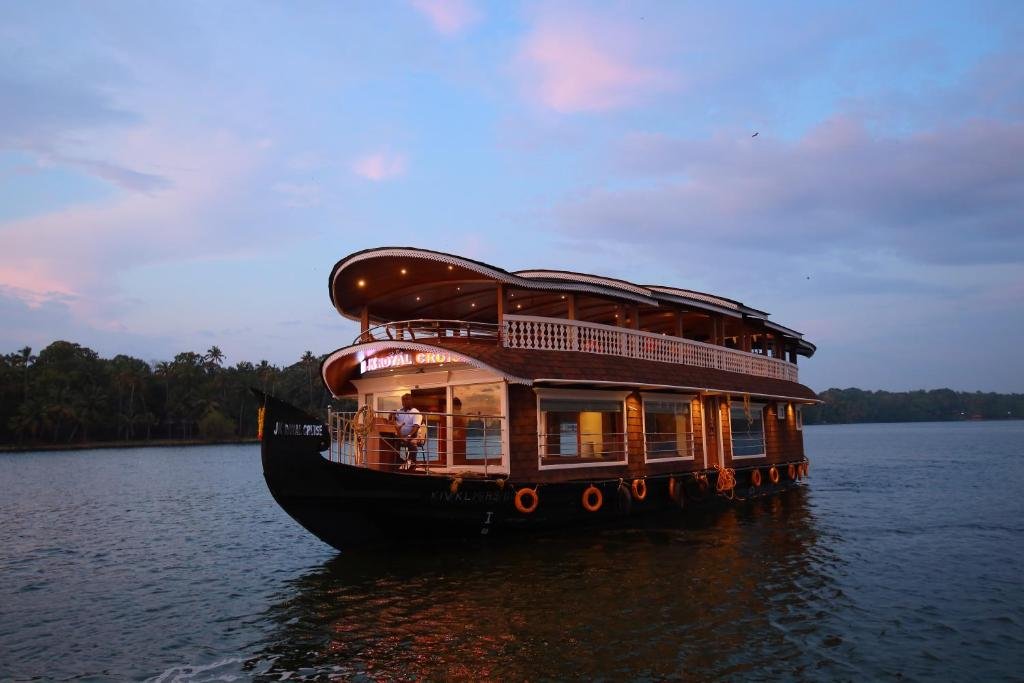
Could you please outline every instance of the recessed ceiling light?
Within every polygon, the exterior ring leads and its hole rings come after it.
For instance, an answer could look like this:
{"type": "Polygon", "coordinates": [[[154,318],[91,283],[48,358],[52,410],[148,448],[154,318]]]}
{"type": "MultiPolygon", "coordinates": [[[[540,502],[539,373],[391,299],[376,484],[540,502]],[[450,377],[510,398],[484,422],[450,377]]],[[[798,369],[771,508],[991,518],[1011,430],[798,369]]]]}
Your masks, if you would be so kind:
{"type": "Polygon", "coordinates": [[[474,307],[474,309],[476,305],[475,302],[473,303],[471,303],[471,307],[474,307]]]}
{"type": "Polygon", "coordinates": [[[421,299],[421,297],[420,296],[416,296],[416,301],[420,301],[421,299]]]}
{"type": "Polygon", "coordinates": [[[365,280],[361,279],[357,281],[357,286],[361,288],[365,286],[365,280]]]}
{"type": "Polygon", "coordinates": [[[403,268],[402,267],[401,271],[400,271],[402,275],[406,275],[407,273],[407,269],[403,268]]]}

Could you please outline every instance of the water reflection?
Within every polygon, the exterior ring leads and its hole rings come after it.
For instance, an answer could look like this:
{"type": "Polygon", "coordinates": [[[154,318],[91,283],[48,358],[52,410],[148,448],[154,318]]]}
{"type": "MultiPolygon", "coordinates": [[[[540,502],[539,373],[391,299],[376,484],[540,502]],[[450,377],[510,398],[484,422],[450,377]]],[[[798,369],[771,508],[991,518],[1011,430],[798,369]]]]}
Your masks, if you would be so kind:
{"type": "Polygon", "coordinates": [[[336,557],[285,587],[281,600],[268,611],[274,632],[248,667],[263,678],[328,676],[403,679],[732,678],[748,674],[792,676],[831,663],[818,652],[842,639],[822,629],[821,617],[838,596],[831,579],[836,563],[821,542],[803,489],[783,496],[699,516],[654,518],[638,525],[592,532],[507,540],[499,544],[427,546],[336,557]]]}

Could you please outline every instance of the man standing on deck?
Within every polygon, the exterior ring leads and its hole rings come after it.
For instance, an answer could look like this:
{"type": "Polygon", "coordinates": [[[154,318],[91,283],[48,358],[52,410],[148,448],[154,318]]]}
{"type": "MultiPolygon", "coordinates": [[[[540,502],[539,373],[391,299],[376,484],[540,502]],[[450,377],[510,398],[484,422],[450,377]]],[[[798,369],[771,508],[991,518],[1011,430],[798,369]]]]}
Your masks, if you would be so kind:
{"type": "Polygon", "coordinates": [[[407,450],[407,457],[400,468],[404,470],[412,469],[416,464],[420,427],[423,422],[423,417],[417,409],[413,407],[411,393],[402,395],[402,409],[395,413],[397,435],[407,450]]]}

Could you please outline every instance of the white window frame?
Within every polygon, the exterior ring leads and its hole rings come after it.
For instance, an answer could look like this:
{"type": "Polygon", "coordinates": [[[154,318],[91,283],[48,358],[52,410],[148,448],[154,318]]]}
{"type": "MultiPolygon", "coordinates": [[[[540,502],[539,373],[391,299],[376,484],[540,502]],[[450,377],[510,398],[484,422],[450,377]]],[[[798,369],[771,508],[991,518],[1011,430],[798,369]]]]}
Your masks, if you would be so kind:
{"type": "MultiPolygon", "coordinates": [[[[696,398],[696,395],[668,394],[648,392],[640,392],[641,400],[641,424],[643,437],[644,459],[646,464],[666,462],[693,461],[696,459],[696,436],[693,430],[693,403],[696,398]],[[645,403],[649,399],[653,401],[682,403],[688,407],[690,434],[692,455],[661,458],[648,458],[645,403]]],[[[702,438],[701,449],[701,455],[703,459],[704,440],[702,438]]]]}
{"type": "Polygon", "coordinates": [[[802,431],[803,424],[802,409],[803,405],[795,405],[795,415],[796,431],[802,431]]]}
{"type": "Polygon", "coordinates": [[[776,402],[776,416],[779,421],[786,421],[787,405],[789,404],[782,402],[776,402]]]}
{"type": "Polygon", "coordinates": [[[510,474],[510,442],[508,412],[508,382],[503,378],[475,368],[454,368],[446,371],[421,373],[398,373],[356,380],[357,388],[363,397],[363,405],[373,402],[372,408],[376,411],[377,398],[398,396],[416,389],[428,389],[445,388],[447,432],[446,443],[449,457],[453,450],[452,409],[452,386],[499,383],[503,385],[500,404],[502,428],[502,455],[500,464],[490,465],[453,465],[449,462],[443,468],[439,465],[431,465],[431,470],[441,472],[483,472],[501,474],[510,474]]]}
{"type": "Polygon", "coordinates": [[[733,406],[738,402],[730,402],[728,411],[729,421],[730,447],[732,460],[746,460],[762,458],[766,458],[765,422],[764,417],[764,413],[767,403],[751,402],[750,407],[752,413],[756,410],[761,410],[762,443],[764,450],[761,454],[741,455],[735,455],[735,446],[733,437],[732,420],[732,414],[733,406]]]}
{"type": "Polygon", "coordinates": [[[628,465],[629,446],[628,441],[628,417],[626,399],[632,392],[627,391],[573,390],[544,388],[535,388],[536,400],[537,439],[538,457],[538,469],[542,471],[547,470],[573,469],[599,467],[623,467],[628,465]],[[544,456],[544,427],[540,403],[543,398],[577,400],[605,400],[611,402],[618,402],[622,405],[623,443],[624,447],[622,460],[603,462],[572,463],[547,465],[543,464],[544,456]]]}

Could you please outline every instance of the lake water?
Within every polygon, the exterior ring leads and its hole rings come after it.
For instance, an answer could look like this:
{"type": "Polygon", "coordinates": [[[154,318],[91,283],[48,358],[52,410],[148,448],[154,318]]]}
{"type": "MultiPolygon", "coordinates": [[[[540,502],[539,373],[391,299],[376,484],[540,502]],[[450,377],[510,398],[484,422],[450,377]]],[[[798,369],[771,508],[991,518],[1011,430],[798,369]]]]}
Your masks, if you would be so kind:
{"type": "Polygon", "coordinates": [[[1020,680],[1024,672],[1024,422],[808,426],[804,437],[813,464],[808,487],[783,497],[700,517],[661,517],[642,526],[591,533],[339,555],[294,524],[272,501],[262,480],[257,446],[0,454],[0,679],[153,679],[161,681],[338,679],[347,680],[662,680],[878,680],[1020,680]]]}

